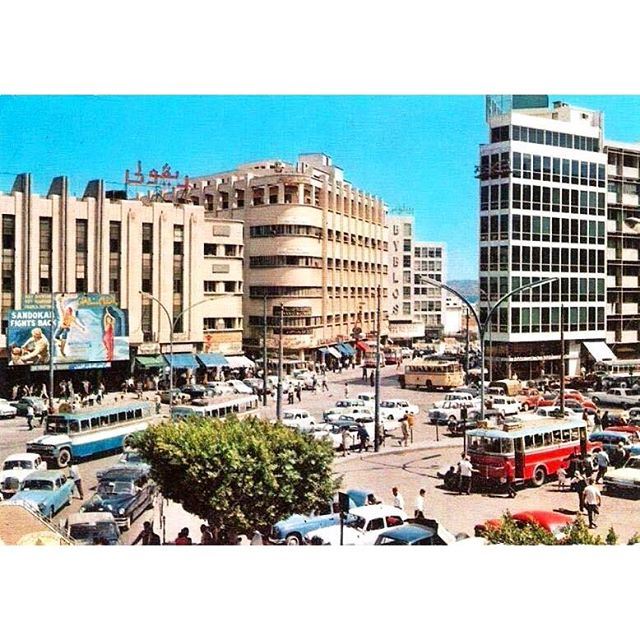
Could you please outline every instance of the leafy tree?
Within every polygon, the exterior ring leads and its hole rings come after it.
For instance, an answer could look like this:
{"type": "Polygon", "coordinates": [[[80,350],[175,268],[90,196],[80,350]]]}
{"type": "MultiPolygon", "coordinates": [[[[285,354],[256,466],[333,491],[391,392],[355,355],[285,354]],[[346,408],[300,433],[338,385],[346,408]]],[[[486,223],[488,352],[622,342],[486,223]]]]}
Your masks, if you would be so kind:
{"type": "Polygon", "coordinates": [[[233,416],[223,420],[194,417],[178,422],[164,422],[137,434],[133,444],[151,464],[151,473],[164,497],[179,503],[188,511],[209,522],[213,528],[225,527],[231,541],[240,533],[248,534],[257,529],[266,532],[273,523],[296,512],[307,512],[321,506],[331,499],[339,483],[332,476],[333,451],[329,443],[315,439],[309,435],[253,417],[240,420],[233,416]]]}
{"type": "Polygon", "coordinates": [[[640,534],[636,532],[632,536],[628,541],[628,545],[640,544],[640,534]]]}

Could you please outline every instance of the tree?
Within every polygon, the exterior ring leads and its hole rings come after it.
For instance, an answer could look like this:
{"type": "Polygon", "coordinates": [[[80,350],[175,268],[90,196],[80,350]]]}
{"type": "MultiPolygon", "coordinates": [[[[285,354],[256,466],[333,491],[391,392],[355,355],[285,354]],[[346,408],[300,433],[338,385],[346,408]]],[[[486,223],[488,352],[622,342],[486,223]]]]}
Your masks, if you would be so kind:
{"type": "Polygon", "coordinates": [[[151,473],[163,496],[181,504],[186,510],[207,521],[214,529],[224,527],[232,541],[239,532],[249,534],[255,530],[266,532],[273,523],[294,513],[306,512],[316,509],[330,501],[340,483],[332,478],[331,464],[334,456],[330,444],[286,427],[253,417],[242,419],[232,416],[224,420],[194,417],[178,422],[165,422],[138,433],[132,443],[151,464],[151,473]]]}

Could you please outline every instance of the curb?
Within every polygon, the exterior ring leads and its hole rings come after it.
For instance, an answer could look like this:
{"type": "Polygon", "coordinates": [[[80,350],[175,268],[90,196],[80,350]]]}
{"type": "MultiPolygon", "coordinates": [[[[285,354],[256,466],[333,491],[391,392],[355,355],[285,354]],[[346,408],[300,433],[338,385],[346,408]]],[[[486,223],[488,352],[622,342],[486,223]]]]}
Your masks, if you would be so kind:
{"type": "Polygon", "coordinates": [[[415,443],[408,447],[399,447],[387,450],[381,450],[377,452],[363,453],[354,452],[347,456],[343,456],[337,452],[334,459],[334,464],[345,463],[354,460],[365,460],[385,456],[399,455],[411,451],[422,451],[438,449],[448,449],[461,447],[462,443],[436,442],[427,442],[415,443]]]}

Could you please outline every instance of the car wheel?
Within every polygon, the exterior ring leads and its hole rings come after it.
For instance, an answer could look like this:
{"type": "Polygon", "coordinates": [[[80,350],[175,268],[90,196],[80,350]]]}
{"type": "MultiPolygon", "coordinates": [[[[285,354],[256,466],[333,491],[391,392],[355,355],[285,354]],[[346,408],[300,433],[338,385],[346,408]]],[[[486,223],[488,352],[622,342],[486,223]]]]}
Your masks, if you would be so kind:
{"type": "Polygon", "coordinates": [[[123,530],[127,531],[130,530],[131,526],[131,516],[128,516],[125,521],[125,522],[123,526],[123,530]]]}
{"type": "Polygon", "coordinates": [[[529,405],[526,403],[525,402],[522,406],[522,410],[526,412],[527,411],[529,410],[529,405]]]}
{"type": "Polygon", "coordinates": [[[56,460],[58,467],[61,468],[67,467],[71,459],[71,452],[67,449],[62,449],[59,453],[56,460]]]}
{"type": "Polygon", "coordinates": [[[598,405],[601,404],[601,399],[596,396],[594,396],[590,399],[592,400],[594,404],[598,405]]]}
{"type": "Polygon", "coordinates": [[[295,533],[286,536],[285,540],[285,544],[289,546],[300,546],[301,544],[301,538],[299,534],[295,533]]]}
{"type": "Polygon", "coordinates": [[[50,509],[49,516],[49,520],[53,521],[55,514],[55,510],[53,506],[50,509]]]}
{"type": "Polygon", "coordinates": [[[544,467],[540,466],[536,468],[532,477],[532,482],[533,486],[538,487],[542,486],[546,481],[546,472],[544,467]]]}
{"type": "Polygon", "coordinates": [[[628,410],[630,407],[629,403],[625,402],[623,403],[622,404],[622,409],[624,410],[628,410]]]}
{"type": "Polygon", "coordinates": [[[431,391],[432,387],[432,382],[429,380],[427,380],[425,384],[426,389],[427,391],[431,391]]]}

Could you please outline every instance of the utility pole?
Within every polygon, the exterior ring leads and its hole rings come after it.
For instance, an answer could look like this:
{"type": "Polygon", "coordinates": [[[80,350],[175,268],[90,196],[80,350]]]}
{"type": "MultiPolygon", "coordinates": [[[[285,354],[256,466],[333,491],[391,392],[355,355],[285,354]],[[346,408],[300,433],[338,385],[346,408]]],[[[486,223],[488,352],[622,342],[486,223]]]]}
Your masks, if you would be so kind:
{"type": "Polygon", "coordinates": [[[564,418],[565,404],[565,355],[564,322],[564,305],[561,303],[560,310],[560,335],[561,357],[560,386],[560,409],[562,417],[564,418]]]}
{"type": "Polygon", "coordinates": [[[374,437],[374,451],[378,452],[381,439],[380,418],[380,347],[381,325],[381,288],[379,284],[376,289],[377,300],[376,323],[376,353],[375,376],[375,384],[374,437]]]}
{"type": "Polygon", "coordinates": [[[469,376],[469,350],[470,346],[469,325],[469,311],[467,307],[466,310],[466,353],[465,376],[465,384],[468,384],[469,376]]]}
{"type": "Polygon", "coordinates": [[[50,302],[50,325],[49,348],[49,410],[52,414],[54,410],[54,364],[55,342],[54,336],[55,318],[55,294],[52,287],[50,302]]]}
{"type": "Polygon", "coordinates": [[[263,406],[267,406],[267,382],[268,378],[267,347],[267,296],[264,294],[263,303],[263,406]]]}
{"type": "Polygon", "coordinates": [[[279,307],[279,341],[278,364],[277,398],[276,413],[277,420],[280,421],[282,412],[283,372],[283,329],[284,305],[281,303],[279,307]]]}

